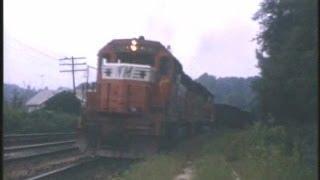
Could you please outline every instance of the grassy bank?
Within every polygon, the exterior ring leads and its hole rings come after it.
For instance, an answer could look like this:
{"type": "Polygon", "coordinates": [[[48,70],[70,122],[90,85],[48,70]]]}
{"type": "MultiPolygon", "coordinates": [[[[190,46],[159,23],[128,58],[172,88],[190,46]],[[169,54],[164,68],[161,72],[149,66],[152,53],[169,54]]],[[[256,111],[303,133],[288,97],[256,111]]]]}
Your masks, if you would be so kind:
{"type": "Polygon", "coordinates": [[[3,125],[5,134],[18,133],[27,133],[62,132],[67,132],[74,131],[76,127],[76,123],[79,116],[60,112],[55,112],[42,110],[31,112],[33,113],[28,113],[24,111],[15,109],[5,109],[3,116],[3,125]]]}
{"type": "Polygon", "coordinates": [[[119,180],[131,180],[135,179],[144,180],[167,180],[174,179],[175,176],[181,173],[184,168],[188,166],[189,161],[194,170],[194,180],[210,180],[215,179],[224,180],[235,179],[232,172],[235,171],[241,179],[250,180],[282,180],[286,179],[295,180],[316,179],[316,169],[309,168],[305,163],[301,161],[301,154],[297,148],[297,144],[291,142],[285,128],[281,127],[267,127],[258,124],[245,130],[231,130],[223,129],[217,130],[213,133],[194,138],[187,142],[181,143],[174,152],[157,155],[141,163],[137,164],[117,178],[119,180]]]}

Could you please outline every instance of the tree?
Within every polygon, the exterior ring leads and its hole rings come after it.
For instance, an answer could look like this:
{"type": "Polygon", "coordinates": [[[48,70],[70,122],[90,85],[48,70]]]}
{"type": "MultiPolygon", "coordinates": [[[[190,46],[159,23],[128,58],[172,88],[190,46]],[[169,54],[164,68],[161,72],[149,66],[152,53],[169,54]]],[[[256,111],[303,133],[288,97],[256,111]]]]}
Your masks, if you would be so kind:
{"type": "Polygon", "coordinates": [[[22,96],[18,93],[17,89],[14,89],[13,93],[12,106],[13,109],[21,109],[23,108],[24,100],[22,96]]]}
{"type": "Polygon", "coordinates": [[[258,92],[263,110],[266,114],[271,113],[275,118],[277,123],[286,124],[296,123],[295,124],[313,123],[316,121],[317,109],[316,103],[318,82],[317,77],[317,34],[317,0],[264,0],[261,4],[260,10],[254,15],[253,19],[260,22],[261,27],[261,31],[256,39],[260,47],[256,52],[258,62],[258,66],[261,70],[261,78],[255,82],[255,90],[258,92]]]}
{"type": "Polygon", "coordinates": [[[253,92],[251,87],[252,83],[257,77],[253,77],[243,78],[233,77],[217,78],[214,76],[209,75],[205,73],[195,80],[195,81],[199,83],[208,89],[215,97],[214,101],[217,103],[226,104],[230,105],[235,106],[243,110],[252,111],[255,105],[255,92],[253,92]]]}
{"type": "Polygon", "coordinates": [[[75,114],[79,114],[81,109],[81,103],[79,99],[72,93],[71,92],[63,91],[51,98],[46,102],[45,108],[48,110],[58,111],[68,113],[75,114]]]}

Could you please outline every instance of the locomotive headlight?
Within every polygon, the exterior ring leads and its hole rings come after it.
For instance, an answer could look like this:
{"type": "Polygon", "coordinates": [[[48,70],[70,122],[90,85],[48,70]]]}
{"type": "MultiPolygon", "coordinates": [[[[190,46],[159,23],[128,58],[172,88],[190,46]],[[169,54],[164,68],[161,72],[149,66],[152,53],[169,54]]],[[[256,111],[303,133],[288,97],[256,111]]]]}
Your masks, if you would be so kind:
{"type": "Polygon", "coordinates": [[[132,51],[136,51],[137,50],[137,46],[135,45],[131,45],[130,48],[132,51]]]}
{"type": "Polygon", "coordinates": [[[137,41],[134,39],[131,41],[132,45],[137,45],[137,41]]]}

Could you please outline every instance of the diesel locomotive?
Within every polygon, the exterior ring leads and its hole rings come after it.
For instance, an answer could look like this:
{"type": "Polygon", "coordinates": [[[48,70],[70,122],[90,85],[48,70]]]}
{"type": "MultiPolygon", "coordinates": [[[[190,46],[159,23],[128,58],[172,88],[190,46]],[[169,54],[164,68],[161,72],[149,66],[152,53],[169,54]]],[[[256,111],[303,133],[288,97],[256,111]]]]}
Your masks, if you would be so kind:
{"type": "Polygon", "coordinates": [[[78,137],[77,144],[81,151],[97,156],[120,158],[143,158],[157,152],[163,142],[173,140],[183,128],[186,133],[190,135],[198,128],[202,126],[210,126],[214,121],[214,109],[213,105],[214,97],[206,88],[195,82],[187,75],[183,71],[182,66],[178,60],[173,56],[169,48],[156,41],[147,40],[141,35],[139,38],[125,39],[117,39],[113,40],[103,47],[98,53],[98,65],[96,87],[94,91],[88,91],[86,94],[86,101],[82,111],[81,118],[78,125],[78,137]]]}

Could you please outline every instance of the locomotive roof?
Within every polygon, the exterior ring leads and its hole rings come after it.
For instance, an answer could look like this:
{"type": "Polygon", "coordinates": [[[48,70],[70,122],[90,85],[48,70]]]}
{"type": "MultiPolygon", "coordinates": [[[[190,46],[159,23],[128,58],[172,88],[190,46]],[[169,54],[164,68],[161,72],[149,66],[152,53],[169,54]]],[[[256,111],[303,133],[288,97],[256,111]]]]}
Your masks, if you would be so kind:
{"type": "Polygon", "coordinates": [[[133,39],[135,39],[140,44],[144,45],[153,46],[153,47],[161,49],[165,51],[171,55],[175,61],[175,62],[181,70],[182,72],[182,66],[181,64],[173,54],[158,41],[147,40],[138,38],[132,38],[130,39],[114,39],[107,44],[102,48],[100,50],[98,53],[98,56],[101,56],[105,54],[105,52],[109,50],[113,45],[122,44],[130,44],[133,39]]]}
{"type": "Polygon", "coordinates": [[[150,47],[152,47],[166,50],[166,49],[160,42],[156,41],[154,41],[142,39],[130,38],[132,39],[114,39],[108,43],[98,52],[98,56],[101,56],[105,54],[109,49],[115,45],[122,44],[131,44],[131,42],[133,39],[137,41],[139,44],[146,45],[150,47]]]}

